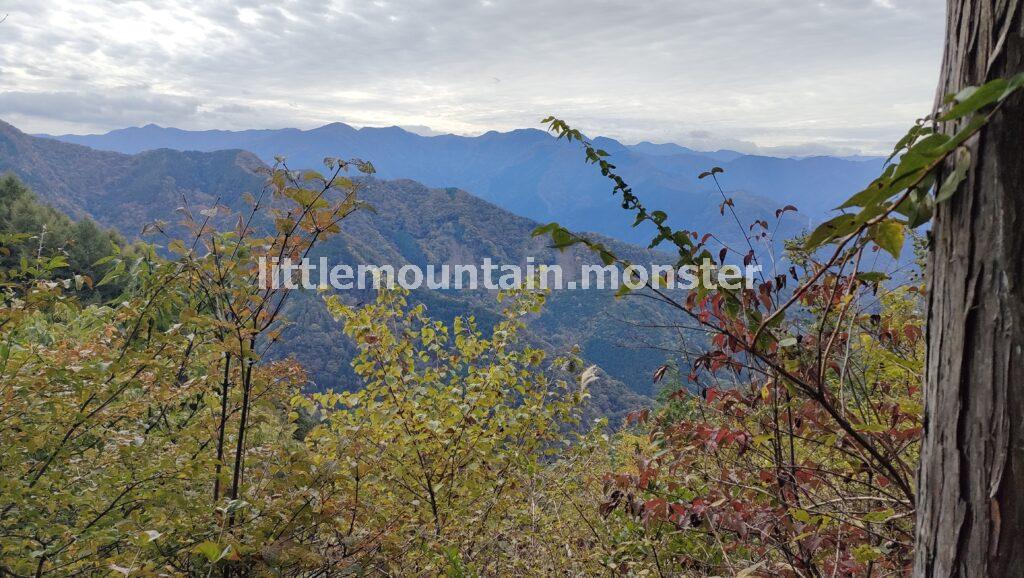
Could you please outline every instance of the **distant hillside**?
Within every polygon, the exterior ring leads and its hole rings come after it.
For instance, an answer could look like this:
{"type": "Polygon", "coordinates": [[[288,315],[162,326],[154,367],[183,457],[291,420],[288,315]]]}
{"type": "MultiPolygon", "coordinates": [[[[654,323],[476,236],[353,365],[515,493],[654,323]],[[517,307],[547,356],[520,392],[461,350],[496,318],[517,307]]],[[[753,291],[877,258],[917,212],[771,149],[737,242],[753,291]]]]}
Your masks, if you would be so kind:
{"type": "MultiPolygon", "coordinates": [[[[12,171],[37,191],[41,198],[73,216],[89,216],[134,238],[146,222],[159,218],[172,220],[183,196],[196,204],[224,203],[238,206],[242,192],[259,190],[263,180],[253,170],[261,161],[243,151],[183,152],[164,149],[129,156],[27,135],[0,121],[0,172],[12,171]]],[[[502,263],[523,263],[527,255],[568,265],[594,261],[590,254],[577,251],[561,254],[545,247],[543,240],[529,237],[536,222],[510,213],[460,190],[429,188],[409,180],[389,181],[369,180],[362,197],[376,207],[377,213],[360,213],[345,222],[343,233],[322,245],[317,254],[329,255],[334,263],[479,263],[485,256],[502,263]]],[[[638,319],[638,311],[656,318],[661,313],[645,299],[615,300],[610,292],[564,291],[554,293],[545,312],[530,325],[535,341],[555,351],[579,343],[587,360],[600,365],[607,374],[595,387],[595,406],[611,416],[646,402],[652,394],[650,374],[664,359],[664,355],[650,348],[623,353],[623,348],[658,342],[661,336],[650,330],[630,329],[618,319],[638,319]]],[[[351,387],[353,377],[349,366],[350,346],[315,294],[300,292],[291,304],[289,316],[295,323],[286,334],[284,346],[275,355],[295,355],[309,370],[318,387],[351,387]]],[[[443,319],[462,313],[474,313],[485,325],[496,317],[493,296],[478,292],[421,292],[416,297],[427,304],[432,314],[443,319]]],[[[640,263],[663,259],[623,243],[607,240],[618,252],[640,263]]]]}
{"type": "MultiPolygon", "coordinates": [[[[340,122],[309,130],[188,131],[151,125],[117,130],[101,135],[64,135],[53,138],[106,150],[132,153],[161,148],[206,151],[243,148],[270,163],[275,155],[285,155],[294,166],[317,166],[324,156],[340,154],[373,160],[381,178],[409,178],[433,187],[459,187],[517,214],[539,221],[558,221],[573,229],[591,230],[630,242],[645,243],[652,235],[645,228],[633,229],[622,216],[606,182],[593,167],[583,163],[580,148],[533,128],[502,133],[490,132],[474,138],[450,135],[424,137],[396,127],[356,129],[340,122]]],[[[696,179],[699,173],[717,165],[726,169],[721,181],[745,222],[774,215],[774,210],[790,203],[801,209],[800,216],[790,215],[779,231],[785,235],[797,232],[811,219],[818,220],[848,196],[870,182],[880,172],[880,161],[818,157],[796,159],[746,155],[734,151],[698,152],[677,145],[642,143],[628,147],[612,139],[598,138],[593,142],[613,155],[612,160],[649,207],[668,211],[675,227],[717,232],[730,241],[739,240],[738,230],[718,218],[721,199],[711,181],[696,179]]]]}
{"type": "Polygon", "coordinates": [[[252,170],[262,162],[250,153],[237,150],[211,153],[181,152],[167,150],[149,151],[136,155],[113,153],[26,135],[10,125],[0,121],[0,172],[12,171],[51,205],[73,217],[89,216],[101,223],[115,226],[129,236],[137,236],[144,223],[157,217],[169,217],[181,203],[183,194],[198,204],[212,203],[218,198],[235,198],[242,191],[261,186],[261,180],[252,170]]]}

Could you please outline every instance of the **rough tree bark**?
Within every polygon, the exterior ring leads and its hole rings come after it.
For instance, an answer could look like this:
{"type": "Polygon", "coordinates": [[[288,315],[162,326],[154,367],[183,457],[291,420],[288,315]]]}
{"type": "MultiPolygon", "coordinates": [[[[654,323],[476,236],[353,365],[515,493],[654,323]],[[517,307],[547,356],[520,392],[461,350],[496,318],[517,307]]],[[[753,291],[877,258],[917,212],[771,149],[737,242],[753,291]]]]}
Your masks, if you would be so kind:
{"type": "MultiPolygon", "coordinates": [[[[929,258],[928,343],[925,395],[925,430],[918,487],[918,519],[915,576],[1024,576],[1024,318],[1024,99],[1017,93],[971,145],[974,167],[956,195],[937,209],[932,231],[933,243],[929,258]]],[[[946,47],[938,91],[939,97],[996,77],[1008,77],[1024,70],[1024,25],[1022,0],[948,0],[946,47]]]]}

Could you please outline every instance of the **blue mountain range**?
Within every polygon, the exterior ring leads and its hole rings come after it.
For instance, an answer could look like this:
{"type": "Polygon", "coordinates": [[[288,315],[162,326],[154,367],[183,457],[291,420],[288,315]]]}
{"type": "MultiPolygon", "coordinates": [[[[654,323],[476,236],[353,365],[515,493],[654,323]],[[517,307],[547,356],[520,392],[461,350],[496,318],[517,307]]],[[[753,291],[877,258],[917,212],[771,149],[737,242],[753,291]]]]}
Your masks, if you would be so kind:
{"type": "MultiPolygon", "coordinates": [[[[653,236],[651,229],[636,228],[611,195],[611,184],[591,165],[586,165],[579,144],[557,139],[537,128],[487,133],[473,137],[452,135],[422,136],[397,127],[358,129],[343,123],[333,123],[313,129],[221,130],[193,131],[149,125],[90,135],[64,135],[49,137],[98,149],[131,154],[164,148],[186,151],[247,150],[270,164],[280,155],[294,168],[318,168],[325,156],[363,159],[373,162],[381,179],[408,178],[432,187],[458,187],[519,215],[541,222],[557,221],[572,229],[597,232],[628,242],[645,244],[653,236]]],[[[789,204],[798,207],[799,213],[787,213],[779,227],[780,236],[789,236],[823,218],[845,198],[864,187],[881,171],[882,159],[824,157],[788,158],[748,155],[729,150],[701,152],[674,144],[641,143],[627,146],[611,138],[596,137],[592,143],[611,154],[611,160],[648,207],[668,212],[672,227],[717,233],[721,238],[735,242],[742,238],[734,222],[721,214],[722,196],[711,179],[698,180],[697,175],[717,165],[726,171],[718,179],[745,225],[756,219],[774,220],[775,210],[789,204]]]]}

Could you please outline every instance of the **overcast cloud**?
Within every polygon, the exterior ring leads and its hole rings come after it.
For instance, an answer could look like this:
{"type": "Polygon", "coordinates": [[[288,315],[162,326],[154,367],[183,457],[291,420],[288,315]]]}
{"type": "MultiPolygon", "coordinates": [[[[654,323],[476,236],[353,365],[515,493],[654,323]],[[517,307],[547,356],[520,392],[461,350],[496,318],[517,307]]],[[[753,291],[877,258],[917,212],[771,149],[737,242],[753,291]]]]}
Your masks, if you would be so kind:
{"type": "Polygon", "coordinates": [[[280,0],[270,3],[237,0],[193,2],[166,0],[49,0],[45,2],[0,0],[0,73],[0,118],[30,132],[97,132],[150,122],[189,129],[311,127],[335,121],[374,126],[402,125],[463,134],[537,126],[540,117],[555,113],[590,133],[634,141],[674,142],[703,149],[729,147],[789,154],[812,152],[881,152],[932,105],[941,52],[944,3],[937,0],[604,0],[364,1],[280,0]]]}

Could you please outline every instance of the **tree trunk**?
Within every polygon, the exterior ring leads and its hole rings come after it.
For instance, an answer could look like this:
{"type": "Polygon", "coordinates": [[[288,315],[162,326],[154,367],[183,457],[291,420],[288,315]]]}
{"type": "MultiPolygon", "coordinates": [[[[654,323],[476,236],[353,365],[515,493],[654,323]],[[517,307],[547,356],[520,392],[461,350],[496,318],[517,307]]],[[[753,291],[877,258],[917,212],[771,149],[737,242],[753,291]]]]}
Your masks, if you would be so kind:
{"type": "MultiPolygon", "coordinates": [[[[1024,101],[1019,93],[1010,99],[970,146],[975,165],[955,196],[936,210],[929,264],[928,324],[925,399],[925,429],[918,485],[916,576],[1021,576],[1024,572],[1024,316],[1024,101]]],[[[948,0],[947,40],[937,97],[999,77],[1008,77],[1024,70],[1024,26],[1022,0],[948,0]]]]}

